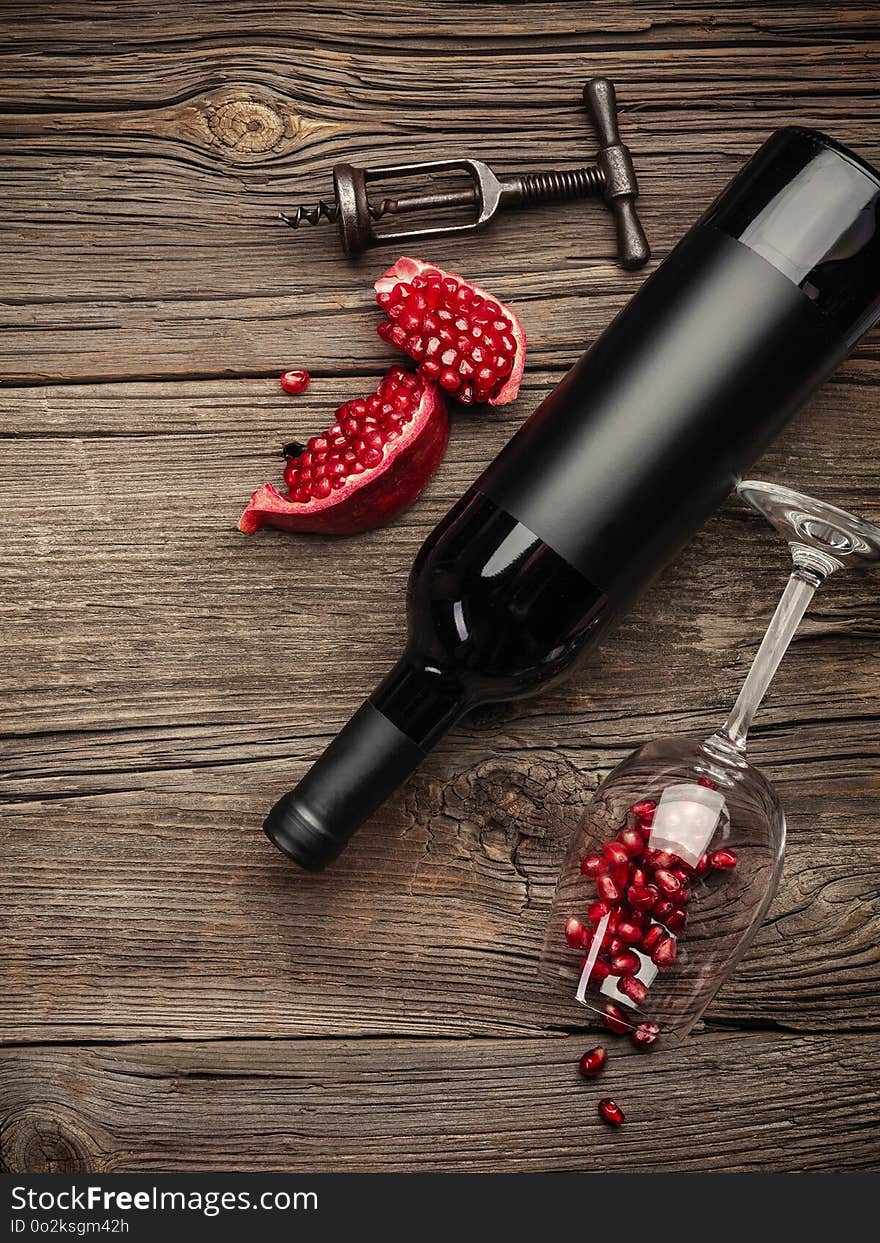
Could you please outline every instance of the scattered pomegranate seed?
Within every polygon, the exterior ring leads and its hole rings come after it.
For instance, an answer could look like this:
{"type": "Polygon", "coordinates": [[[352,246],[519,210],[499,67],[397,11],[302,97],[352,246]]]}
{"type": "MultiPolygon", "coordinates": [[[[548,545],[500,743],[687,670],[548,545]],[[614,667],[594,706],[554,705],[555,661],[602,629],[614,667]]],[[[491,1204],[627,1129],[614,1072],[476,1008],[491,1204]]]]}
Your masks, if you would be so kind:
{"type": "MultiPolygon", "coordinates": [[[[666,927],[672,932],[680,932],[685,928],[687,921],[687,913],[683,908],[679,907],[669,912],[665,919],[666,927]]],[[[660,925],[654,925],[656,928],[660,925]]]]}
{"type": "Polygon", "coordinates": [[[627,899],[632,907],[637,911],[645,911],[650,909],[659,898],[659,891],[656,886],[632,883],[627,890],[627,899]]]}
{"type": "Polygon", "coordinates": [[[659,1036],[659,1028],[657,1024],[653,1022],[646,1022],[639,1024],[631,1034],[631,1042],[641,1051],[647,1051],[655,1044],[659,1036]]]}
{"type": "Polygon", "coordinates": [[[603,1008],[603,1016],[606,1027],[615,1034],[622,1035],[626,1033],[630,1030],[630,1025],[620,1009],[613,1002],[607,1002],[603,1008]]]}
{"type": "Polygon", "coordinates": [[[597,877],[608,872],[608,865],[605,859],[599,854],[590,854],[585,856],[581,863],[581,873],[587,876],[597,877]]]}
{"type": "Polygon", "coordinates": [[[638,819],[647,823],[652,823],[657,805],[655,801],[648,799],[644,799],[633,804],[630,809],[633,815],[638,819]]]}
{"type": "Polygon", "coordinates": [[[298,395],[303,393],[308,389],[311,377],[306,369],[284,371],[280,378],[280,385],[283,391],[292,395],[298,395]]]}
{"type": "Polygon", "coordinates": [[[663,926],[659,922],[651,925],[644,934],[642,942],[642,947],[644,951],[650,953],[665,934],[663,926]]]}
{"type": "Polygon", "coordinates": [[[703,876],[710,868],[709,855],[704,853],[700,858],[694,870],[694,874],[697,878],[703,876]]]}
{"type": "Polygon", "coordinates": [[[675,938],[667,935],[661,938],[653,950],[651,956],[653,963],[661,968],[671,965],[675,960],[677,953],[677,946],[675,938]]]}
{"type": "Polygon", "coordinates": [[[674,867],[677,861],[675,856],[667,850],[661,850],[652,852],[648,861],[652,868],[668,870],[674,867]]]}
{"type": "Polygon", "coordinates": [[[630,880],[631,865],[627,863],[610,868],[610,876],[618,887],[622,890],[627,886],[630,880]]]}
{"type": "MultiPolygon", "coordinates": [[[[597,957],[591,969],[589,979],[594,982],[600,983],[606,979],[611,973],[611,969],[608,963],[597,957]]],[[[587,960],[585,957],[581,964],[581,972],[583,971],[587,960]]]]}
{"type": "Polygon", "coordinates": [[[739,859],[733,850],[725,849],[720,849],[713,852],[709,855],[709,862],[712,868],[719,870],[730,870],[736,868],[739,859]]]}
{"type": "Polygon", "coordinates": [[[583,1054],[578,1062],[580,1073],[586,1077],[596,1077],[604,1067],[607,1060],[607,1050],[602,1046],[596,1046],[583,1054]]]}
{"type": "Polygon", "coordinates": [[[600,1116],[607,1124],[617,1127],[621,1126],[625,1120],[625,1116],[621,1108],[610,1098],[604,1098],[598,1102],[598,1111],[600,1116]]]}
{"type": "Polygon", "coordinates": [[[637,1005],[641,1005],[644,1001],[647,995],[648,990],[646,985],[641,981],[631,975],[627,975],[620,980],[618,986],[625,995],[637,1005]]]}
{"type": "Polygon", "coordinates": [[[616,904],[620,902],[621,896],[620,890],[611,877],[607,875],[599,876],[596,882],[596,892],[598,897],[602,900],[611,904],[616,904]]]}
{"type": "Polygon", "coordinates": [[[642,854],[644,849],[644,839],[641,833],[635,828],[625,828],[618,835],[618,840],[623,847],[626,853],[629,858],[634,858],[642,854]]]}
{"type": "Polygon", "coordinates": [[[641,963],[639,956],[631,950],[623,949],[616,953],[611,960],[611,973],[620,976],[631,976],[636,974],[639,970],[641,963]]]}
{"type": "Polygon", "coordinates": [[[643,868],[639,866],[633,866],[630,877],[630,883],[635,886],[645,886],[648,882],[647,874],[643,868]]]}
{"type": "Polygon", "coordinates": [[[662,899],[655,903],[651,913],[659,922],[664,922],[671,912],[675,909],[672,902],[667,899],[662,899]]]}
{"type": "Polygon", "coordinates": [[[590,923],[595,925],[601,922],[611,911],[609,904],[601,900],[597,900],[590,905],[587,912],[587,916],[590,923]]]}

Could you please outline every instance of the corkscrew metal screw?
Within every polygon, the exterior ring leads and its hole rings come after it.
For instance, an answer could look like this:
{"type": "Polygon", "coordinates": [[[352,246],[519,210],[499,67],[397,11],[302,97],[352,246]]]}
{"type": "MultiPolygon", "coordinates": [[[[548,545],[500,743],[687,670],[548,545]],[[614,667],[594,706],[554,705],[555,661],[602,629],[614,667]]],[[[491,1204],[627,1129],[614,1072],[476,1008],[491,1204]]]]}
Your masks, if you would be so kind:
{"type": "Polygon", "coordinates": [[[390,242],[401,242],[482,228],[503,210],[544,202],[601,197],[615,218],[618,258],[624,269],[639,268],[650,258],[650,249],[635,207],[638,187],[631,154],[619,136],[615,88],[607,78],[593,78],[585,84],[583,96],[601,145],[593,163],[570,170],[497,176],[485,162],[464,157],[363,169],[347,163],[337,164],[333,171],[334,201],[321,200],[313,207],[300,206],[281,216],[291,227],[317,224],[323,219],[338,224],[344,252],[352,257],[371,247],[390,242]],[[420,177],[465,172],[471,183],[463,188],[371,200],[368,195],[368,183],[395,177],[420,177]],[[382,217],[419,211],[444,210],[461,207],[472,208],[473,218],[459,223],[378,233],[374,226],[382,217]]]}

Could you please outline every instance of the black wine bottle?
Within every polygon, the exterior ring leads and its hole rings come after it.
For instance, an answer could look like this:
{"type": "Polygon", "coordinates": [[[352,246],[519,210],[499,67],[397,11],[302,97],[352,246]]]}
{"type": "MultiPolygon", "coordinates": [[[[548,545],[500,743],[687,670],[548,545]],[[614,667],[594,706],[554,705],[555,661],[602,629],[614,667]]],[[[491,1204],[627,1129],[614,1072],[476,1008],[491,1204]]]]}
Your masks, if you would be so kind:
{"type": "Polygon", "coordinates": [[[608,622],[630,603],[700,526],[795,411],[880,316],[880,175],[854,153],[817,131],[787,128],[773,135],[429,537],[415,560],[408,588],[408,642],[403,656],[298,785],[272,808],[263,828],[280,849],[305,868],[320,870],[337,855],[356,828],[391,794],[462,714],[479,704],[530,695],[564,675],[608,622]]]}

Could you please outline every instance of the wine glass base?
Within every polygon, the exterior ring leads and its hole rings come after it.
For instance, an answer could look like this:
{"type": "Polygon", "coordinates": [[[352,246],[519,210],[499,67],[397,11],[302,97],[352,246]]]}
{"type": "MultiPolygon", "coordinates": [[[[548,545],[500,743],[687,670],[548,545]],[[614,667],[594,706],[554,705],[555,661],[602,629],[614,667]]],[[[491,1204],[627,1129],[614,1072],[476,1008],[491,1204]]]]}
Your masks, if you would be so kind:
{"type": "Polygon", "coordinates": [[[737,486],[738,495],[753,508],[764,516],[788,542],[796,565],[803,569],[813,569],[822,579],[852,560],[870,562],[880,560],[880,527],[827,503],[788,488],[764,481],[746,479],[737,486]]]}

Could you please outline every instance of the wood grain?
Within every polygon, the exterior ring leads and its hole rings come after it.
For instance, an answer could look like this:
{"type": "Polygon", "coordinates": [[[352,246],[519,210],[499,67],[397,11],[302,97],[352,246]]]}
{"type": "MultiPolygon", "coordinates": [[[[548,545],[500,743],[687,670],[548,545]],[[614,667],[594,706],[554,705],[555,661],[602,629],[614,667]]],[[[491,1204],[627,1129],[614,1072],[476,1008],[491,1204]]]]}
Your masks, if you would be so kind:
{"type": "MultiPolygon", "coordinates": [[[[329,166],[343,156],[366,162],[468,149],[505,169],[562,167],[585,158],[594,143],[578,100],[584,77],[602,71],[618,81],[625,136],[636,151],[646,224],[659,260],[761,139],[779,123],[818,123],[878,159],[880,18],[866,5],[437,4],[350,2],[343,19],[318,3],[4,5],[0,114],[0,326],[2,745],[0,1162],[9,1170],[233,1168],[652,1169],[662,1149],[674,1169],[876,1169],[880,849],[870,813],[880,790],[879,612],[873,579],[845,574],[818,597],[753,731],[753,756],[779,788],[791,825],[786,872],[769,920],[686,1051],[613,1061],[608,1082],[638,1123],[611,1138],[593,1122],[593,1097],[572,1076],[584,1018],[534,970],[564,842],[598,782],[633,747],[657,734],[709,732],[734,696],[786,574],[784,551],[759,521],[731,501],[572,680],[535,701],[476,714],[434,752],[420,775],[362,833],[330,874],[308,877],[287,864],[258,831],[265,807],[300,775],[393,659],[402,638],[405,577],[421,539],[644,278],[613,263],[609,218],[594,204],[544,208],[427,252],[513,302],[530,336],[530,365],[520,400],[488,417],[456,414],[449,454],[425,495],[395,526],[351,541],[240,535],[233,525],[252,488],[281,474],[280,444],[321,428],[337,403],[371,387],[392,356],[377,338],[369,283],[394,252],[343,261],[331,229],[290,234],[275,213],[327,191],[329,166]],[[275,376],[296,362],[316,376],[305,397],[281,396],[275,376]]],[[[874,332],[760,465],[760,471],[880,520],[877,465],[880,341],[874,332]]]]}

